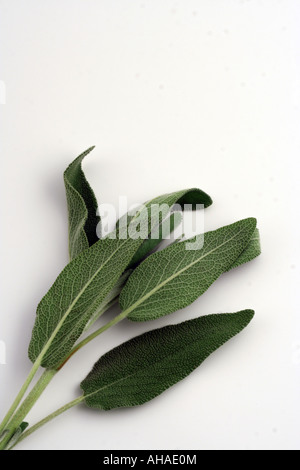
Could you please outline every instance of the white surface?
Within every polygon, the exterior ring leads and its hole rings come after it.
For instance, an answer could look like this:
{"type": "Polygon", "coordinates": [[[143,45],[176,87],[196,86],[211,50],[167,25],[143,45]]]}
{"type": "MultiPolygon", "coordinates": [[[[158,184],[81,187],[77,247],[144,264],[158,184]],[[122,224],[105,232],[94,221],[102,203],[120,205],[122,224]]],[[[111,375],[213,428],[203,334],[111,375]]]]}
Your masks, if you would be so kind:
{"type": "Polygon", "coordinates": [[[200,0],[62,0],[0,0],[1,78],[6,86],[6,104],[1,106],[1,300],[0,339],[6,343],[7,365],[0,365],[0,390],[1,416],[8,407],[30,368],[26,353],[37,304],[67,261],[67,240],[66,211],[62,173],[71,160],[93,143],[98,146],[85,165],[86,173],[100,201],[118,203],[118,195],[127,195],[130,202],[142,201],[161,193],[194,186],[201,187],[212,195],[215,204],[206,212],[205,226],[207,230],[250,216],[257,217],[261,232],[263,255],[255,261],[222,277],[197,301],[185,310],[151,324],[121,324],[98,339],[66,366],[65,373],[56,378],[30,415],[32,423],[78,395],[78,384],[101,354],[123,341],[151,328],[214,312],[230,312],[254,307],[257,316],[246,330],[214,354],[191,376],[149,404],[136,409],[101,413],[79,408],[53,422],[18,447],[26,449],[299,449],[300,388],[299,263],[299,225],[298,216],[300,67],[299,46],[300,1],[294,0],[200,0]]]}

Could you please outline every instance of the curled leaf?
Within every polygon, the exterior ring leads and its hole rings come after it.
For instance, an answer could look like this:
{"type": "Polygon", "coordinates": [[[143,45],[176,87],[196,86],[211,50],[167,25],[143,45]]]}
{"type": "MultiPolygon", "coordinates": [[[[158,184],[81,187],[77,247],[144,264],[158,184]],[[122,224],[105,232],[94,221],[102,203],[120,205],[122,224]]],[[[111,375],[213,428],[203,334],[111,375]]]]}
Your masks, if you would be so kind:
{"type": "Polygon", "coordinates": [[[95,147],[91,147],[74,160],[65,171],[64,176],[68,208],[69,226],[69,252],[71,261],[84,250],[88,248],[98,241],[97,231],[97,227],[100,222],[100,218],[97,213],[97,201],[95,195],[86,178],[82,169],[82,161],[95,147]]]}

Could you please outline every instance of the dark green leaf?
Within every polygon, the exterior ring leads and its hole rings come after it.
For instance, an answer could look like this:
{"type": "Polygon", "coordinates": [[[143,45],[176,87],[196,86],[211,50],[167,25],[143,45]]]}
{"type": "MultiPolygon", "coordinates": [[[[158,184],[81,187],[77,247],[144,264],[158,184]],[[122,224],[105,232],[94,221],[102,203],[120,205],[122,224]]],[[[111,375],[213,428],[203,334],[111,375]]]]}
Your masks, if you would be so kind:
{"type": "Polygon", "coordinates": [[[114,349],[102,357],[95,365],[91,372],[81,384],[86,403],[89,407],[107,410],[115,408],[138,406],[154,398],[187,376],[193,371],[213,352],[246,327],[253,317],[254,313],[252,310],[245,310],[234,314],[210,315],[152,331],[135,338],[114,349]]]}

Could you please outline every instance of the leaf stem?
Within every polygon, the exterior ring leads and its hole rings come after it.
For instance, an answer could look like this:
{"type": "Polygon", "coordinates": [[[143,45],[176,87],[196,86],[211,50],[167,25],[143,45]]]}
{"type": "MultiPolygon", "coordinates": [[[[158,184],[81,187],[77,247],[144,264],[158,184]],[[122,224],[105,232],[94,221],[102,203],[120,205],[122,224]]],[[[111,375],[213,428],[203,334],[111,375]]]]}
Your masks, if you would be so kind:
{"type": "Polygon", "coordinates": [[[22,404],[9,423],[9,428],[3,439],[0,443],[0,450],[4,450],[12,437],[20,425],[40,396],[57,372],[56,370],[51,370],[49,369],[44,371],[44,372],[36,384],[26,398],[22,404]]]}
{"type": "Polygon", "coordinates": [[[43,426],[52,420],[73,407],[78,405],[84,401],[84,396],[81,396],[65,405],[49,415],[45,418],[37,423],[22,434],[20,438],[9,450],[29,436],[43,426]]]}
{"type": "MultiPolygon", "coordinates": [[[[18,427],[22,422],[47,386],[57,372],[59,372],[72,356],[83,347],[86,345],[99,335],[126,318],[132,309],[132,306],[114,318],[109,322],[97,330],[82,341],[77,345],[76,345],[68,356],[56,370],[51,369],[47,369],[44,373],[11,420],[10,423],[9,431],[0,443],[0,450],[4,450],[18,427]]],[[[41,361],[37,360],[18,396],[14,403],[14,407],[11,407],[12,412],[6,418],[6,422],[3,427],[3,431],[12,415],[21,401],[39,366],[41,361]]],[[[60,409],[58,414],[61,414],[64,410],[60,409]]],[[[22,437],[27,434],[30,430],[28,430],[22,437]]],[[[68,404],[66,409],[70,409],[68,404]]],[[[47,423],[47,417],[46,420],[43,424],[47,423]]]]}
{"type": "Polygon", "coordinates": [[[38,359],[34,364],[22,387],[19,392],[9,410],[3,420],[0,426],[0,435],[6,428],[6,427],[17,408],[25,394],[37,371],[40,366],[40,362],[38,359]]]}
{"type": "MultiPolygon", "coordinates": [[[[52,370],[50,371],[46,370],[42,376],[17,412],[15,416],[13,416],[18,406],[21,402],[41,363],[42,353],[34,364],[20,391],[17,396],[2,422],[0,428],[0,435],[3,433],[9,423],[12,422],[8,432],[0,443],[0,450],[4,450],[1,447],[5,446],[12,436],[18,426],[16,426],[17,421],[19,421],[19,416],[23,416],[20,422],[21,423],[24,418],[46,387],[55,374],[61,369],[76,352],[95,338],[108,329],[118,323],[126,317],[123,312],[121,314],[89,336],[75,347],[68,356],[57,369],[56,371],[52,370]],[[37,392],[38,394],[34,402],[30,405],[32,398],[37,392]],[[45,378],[50,379],[46,384],[45,378]],[[25,409],[26,414],[23,413],[25,409]]],[[[106,307],[109,308],[110,304],[106,307]]]]}
{"type": "Polygon", "coordinates": [[[74,347],[71,352],[65,359],[60,366],[59,365],[58,371],[62,369],[62,368],[77,351],[78,351],[94,339],[107,330],[111,327],[117,324],[127,317],[128,313],[128,311],[124,311],[109,322],[105,325],[100,328],[83,340],[74,347]]]}
{"type": "MultiPolygon", "coordinates": [[[[101,327],[82,341],[75,347],[57,370],[46,370],[44,374],[46,380],[42,380],[43,375],[40,380],[42,381],[41,386],[36,385],[38,394],[38,396],[33,388],[31,393],[33,397],[28,396],[18,411],[12,423],[18,420],[20,424],[46,387],[55,374],[60,371],[63,367],[74,354],[102,333],[120,322],[127,317],[131,308],[129,308],[117,316],[105,325],[101,327]],[[51,377],[47,374],[53,374],[51,377]],[[47,382],[48,378],[51,379],[47,382]]],[[[84,397],[82,396],[66,405],[50,415],[26,431],[17,442],[19,442],[37,430],[37,429],[64,412],[80,403],[84,400],[84,397]]],[[[13,432],[8,439],[5,435],[6,445],[9,440],[13,436],[13,432]]],[[[0,449],[1,449],[1,442],[0,449]]]]}

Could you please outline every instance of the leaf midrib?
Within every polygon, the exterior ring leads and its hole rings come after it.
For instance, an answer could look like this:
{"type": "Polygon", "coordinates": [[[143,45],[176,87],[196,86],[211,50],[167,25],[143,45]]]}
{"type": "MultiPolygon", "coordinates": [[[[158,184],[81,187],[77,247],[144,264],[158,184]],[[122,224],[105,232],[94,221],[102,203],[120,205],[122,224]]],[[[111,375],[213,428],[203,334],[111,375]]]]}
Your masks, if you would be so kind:
{"type": "Polygon", "coordinates": [[[132,306],[127,308],[126,310],[127,316],[134,310],[138,307],[145,301],[153,295],[161,288],[183,273],[185,271],[191,267],[204,259],[204,258],[220,248],[231,241],[239,235],[243,230],[242,228],[240,231],[235,234],[235,235],[207,253],[198,259],[194,261],[169,277],[167,279],[156,286],[150,291],[145,295],[135,302],[132,306]]]}

